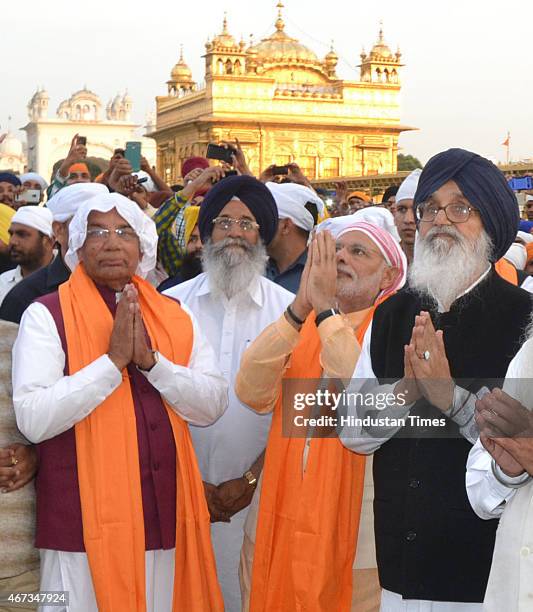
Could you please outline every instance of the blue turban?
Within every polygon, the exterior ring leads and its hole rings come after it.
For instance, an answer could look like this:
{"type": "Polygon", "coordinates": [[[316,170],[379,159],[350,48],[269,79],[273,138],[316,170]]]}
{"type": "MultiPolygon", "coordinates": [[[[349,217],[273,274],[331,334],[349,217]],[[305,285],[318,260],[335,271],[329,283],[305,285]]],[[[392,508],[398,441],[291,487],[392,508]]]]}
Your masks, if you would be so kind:
{"type": "Polygon", "coordinates": [[[243,175],[241,176],[230,176],[221,180],[212,187],[201,204],[198,223],[199,230],[202,242],[206,241],[211,235],[213,228],[213,221],[232,198],[238,198],[249,208],[259,226],[259,233],[263,241],[267,246],[272,240],[276,232],[278,223],[278,213],[275,201],[270,191],[262,182],[251,176],[243,175]]]}
{"type": "Polygon", "coordinates": [[[531,233],[533,229],[533,222],[529,221],[521,220],[519,224],[518,230],[521,231],[528,233],[531,233]]]}
{"type": "Polygon", "coordinates": [[[433,156],[428,162],[421,173],[414,201],[415,209],[448,181],[455,181],[466,199],[479,211],[483,225],[494,246],[491,260],[496,261],[504,255],[515,239],[518,225],[520,219],[518,205],[515,195],[501,171],[493,163],[477,154],[458,148],[453,148],[433,156]]]}
{"type": "Polygon", "coordinates": [[[0,182],[5,182],[10,184],[16,187],[21,185],[19,178],[15,175],[11,173],[7,172],[1,172],[0,175],[0,182]]]}

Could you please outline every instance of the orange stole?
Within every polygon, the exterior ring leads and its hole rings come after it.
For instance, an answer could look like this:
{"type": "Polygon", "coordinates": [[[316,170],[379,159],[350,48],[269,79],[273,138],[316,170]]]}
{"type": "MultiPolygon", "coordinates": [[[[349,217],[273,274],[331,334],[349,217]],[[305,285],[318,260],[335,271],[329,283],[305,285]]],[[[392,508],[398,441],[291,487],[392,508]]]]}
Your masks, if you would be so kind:
{"type": "MultiPolygon", "coordinates": [[[[145,553],[144,528],[135,412],[128,374],[124,369],[121,385],[87,417],[75,426],[79,483],[85,544],[98,606],[100,612],[142,612],[146,611],[145,590],[145,553]]],[[[200,473],[186,422],[164,402],[172,427],[176,448],[177,498],[176,521],[176,548],[173,611],[218,612],[223,610],[223,601],[217,578],[210,536],[210,522],[200,473]]],[[[65,326],[70,374],[75,373],[108,351],[108,346],[113,324],[113,317],[94,284],[80,264],[68,281],[59,288],[60,303],[65,326]]],[[[131,280],[137,286],[144,323],[153,347],[175,363],[186,366],[189,362],[193,341],[192,321],[177,303],[161,295],[146,281],[136,276],[131,280]]]]}
{"type": "Polygon", "coordinates": [[[518,286],[518,276],[516,268],[512,264],[506,260],[502,258],[495,263],[495,269],[500,276],[505,280],[513,285],[518,286]]]}
{"type": "MultiPolygon", "coordinates": [[[[345,448],[338,438],[311,439],[305,472],[302,477],[305,438],[284,437],[282,431],[282,396],[275,407],[266,453],[257,526],[250,599],[250,612],[278,612],[317,611],[340,612],[350,610],[352,595],[352,567],[354,562],[364,482],[365,458],[345,448]]],[[[301,331],[299,343],[291,355],[291,363],[283,378],[288,379],[319,379],[322,374],[319,357],[322,346],[313,316],[309,316],[301,331]]],[[[373,314],[372,308],[357,332],[357,339],[360,345],[373,314]]]]}

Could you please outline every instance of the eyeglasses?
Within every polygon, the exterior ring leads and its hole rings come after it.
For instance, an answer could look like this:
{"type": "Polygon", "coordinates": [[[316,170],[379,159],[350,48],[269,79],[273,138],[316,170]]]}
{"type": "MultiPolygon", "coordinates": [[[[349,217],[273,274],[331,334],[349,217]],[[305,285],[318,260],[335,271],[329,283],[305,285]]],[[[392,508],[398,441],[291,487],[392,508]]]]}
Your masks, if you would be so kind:
{"type": "Polygon", "coordinates": [[[419,221],[426,222],[433,222],[436,218],[440,210],[443,210],[448,220],[453,223],[462,223],[467,221],[472,211],[476,212],[478,210],[466,204],[450,204],[443,207],[430,203],[422,203],[416,210],[416,215],[419,221]]]}
{"type": "Polygon", "coordinates": [[[132,241],[137,239],[137,235],[134,229],[128,227],[126,228],[117,228],[113,230],[106,229],[102,228],[94,229],[89,229],[87,232],[87,239],[103,242],[107,241],[113,232],[119,239],[126,241],[132,241]]]}
{"type": "Polygon", "coordinates": [[[221,230],[225,231],[229,231],[233,224],[237,224],[245,232],[249,232],[253,230],[258,230],[260,226],[255,222],[248,219],[237,219],[226,217],[216,217],[212,222],[215,226],[221,230]]]}

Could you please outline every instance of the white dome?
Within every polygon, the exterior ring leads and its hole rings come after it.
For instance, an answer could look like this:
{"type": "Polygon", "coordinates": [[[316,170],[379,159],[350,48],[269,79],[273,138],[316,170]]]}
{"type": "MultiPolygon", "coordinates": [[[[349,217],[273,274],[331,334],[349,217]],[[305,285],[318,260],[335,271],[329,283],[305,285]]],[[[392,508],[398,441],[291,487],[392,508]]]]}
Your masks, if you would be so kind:
{"type": "Polygon", "coordinates": [[[4,140],[0,145],[0,157],[23,157],[23,145],[21,141],[15,137],[12,133],[8,133],[7,137],[4,140]]]}

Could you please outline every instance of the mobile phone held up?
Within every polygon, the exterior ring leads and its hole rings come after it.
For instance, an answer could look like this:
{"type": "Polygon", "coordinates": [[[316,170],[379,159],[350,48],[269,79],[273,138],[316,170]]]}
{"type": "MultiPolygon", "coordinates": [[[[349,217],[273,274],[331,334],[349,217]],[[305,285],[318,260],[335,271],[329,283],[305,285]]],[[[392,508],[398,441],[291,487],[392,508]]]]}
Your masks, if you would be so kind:
{"type": "Polygon", "coordinates": [[[129,141],[126,145],[124,157],[128,160],[132,167],[132,172],[139,172],[141,168],[140,169],[141,159],[141,142],[129,141]]]}
{"type": "Polygon", "coordinates": [[[28,204],[39,204],[41,196],[41,190],[37,190],[29,189],[22,192],[14,198],[16,202],[25,202],[28,204]]]}
{"type": "Polygon", "coordinates": [[[232,147],[228,146],[218,145],[210,143],[208,144],[206,156],[209,159],[211,159],[223,161],[231,165],[233,164],[233,157],[236,153],[236,150],[232,147]]]}
{"type": "Polygon", "coordinates": [[[284,165],[282,166],[273,166],[272,169],[272,174],[275,175],[288,175],[289,171],[289,169],[288,165],[284,165]]]}
{"type": "Polygon", "coordinates": [[[77,145],[81,145],[86,146],[87,144],[87,140],[86,136],[78,136],[76,142],[77,145]]]}

